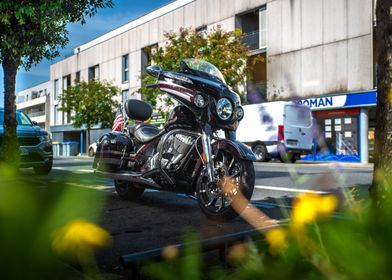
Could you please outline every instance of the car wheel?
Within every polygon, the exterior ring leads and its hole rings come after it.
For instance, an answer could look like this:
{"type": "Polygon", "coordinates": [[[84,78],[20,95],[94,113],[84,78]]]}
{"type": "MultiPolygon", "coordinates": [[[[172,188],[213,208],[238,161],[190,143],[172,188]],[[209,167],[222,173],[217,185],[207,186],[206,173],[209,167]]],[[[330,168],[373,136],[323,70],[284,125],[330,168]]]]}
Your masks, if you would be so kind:
{"type": "Polygon", "coordinates": [[[290,152],[284,154],[279,156],[280,161],[283,163],[295,163],[297,159],[297,155],[290,152]]]}
{"type": "Polygon", "coordinates": [[[254,146],[252,150],[256,157],[256,160],[260,162],[266,162],[268,157],[267,153],[268,153],[266,148],[265,146],[261,144],[256,144],[258,145],[254,146]]]}
{"type": "Polygon", "coordinates": [[[34,171],[37,175],[45,175],[49,174],[52,168],[52,162],[49,162],[51,163],[41,166],[35,166],[33,167],[34,171]]]}
{"type": "Polygon", "coordinates": [[[88,154],[91,158],[92,157],[95,155],[94,151],[95,150],[91,147],[88,152],[88,154]]]}

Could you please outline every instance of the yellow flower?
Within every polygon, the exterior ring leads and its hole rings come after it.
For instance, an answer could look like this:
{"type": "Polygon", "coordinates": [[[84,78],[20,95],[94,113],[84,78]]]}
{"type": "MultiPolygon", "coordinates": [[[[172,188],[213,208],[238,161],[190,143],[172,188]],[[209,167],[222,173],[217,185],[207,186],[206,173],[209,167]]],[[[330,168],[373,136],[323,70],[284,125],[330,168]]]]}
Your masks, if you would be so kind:
{"type": "Polygon", "coordinates": [[[175,246],[173,245],[169,245],[169,246],[164,247],[162,251],[162,255],[165,259],[170,260],[174,259],[178,257],[180,252],[179,253],[179,249],[175,246]]]}
{"type": "Polygon", "coordinates": [[[52,246],[54,251],[60,254],[65,254],[75,256],[79,258],[86,258],[91,254],[94,249],[103,248],[111,243],[111,237],[108,232],[97,225],[82,219],[78,219],[70,222],[63,227],[55,231],[52,236],[53,237],[52,246]]]}
{"type": "Polygon", "coordinates": [[[310,193],[306,193],[296,198],[293,204],[294,208],[292,214],[292,223],[293,227],[297,229],[301,229],[305,225],[315,220],[319,217],[330,215],[337,207],[337,198],[333,195],[319,195],[310,193]]]}
{"type": "Polygon", "coordinates": [[[237,264],[244,260],[248,253],[248,248],[242,243],[237,243],[231,247],[227,257],[230,263],[235,264],[237,264]]]}
{"type": "Polygon", "coordinates": [[[287,231],[281,228],[274,228],[276,229],[269,230],[265,235],[266,239],[270,246],[269,248],[271,253],[271,254],[275,255],[283,251],[287,246],[286,242],[287,236],[287,231]]]}

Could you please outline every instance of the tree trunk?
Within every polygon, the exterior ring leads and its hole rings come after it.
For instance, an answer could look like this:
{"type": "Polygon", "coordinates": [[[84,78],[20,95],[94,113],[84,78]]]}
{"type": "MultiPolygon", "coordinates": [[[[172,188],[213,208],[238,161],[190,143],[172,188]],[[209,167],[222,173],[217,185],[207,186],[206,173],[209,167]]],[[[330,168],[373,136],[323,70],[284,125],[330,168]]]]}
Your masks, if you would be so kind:
{"type": "Polygon", "coordinates": [[[16,78],[17,70],[19,65],[18,61],[17,61],[6,56],[5,55],[2,63],[4,74],[4,102],[5,106],[4,111],[4,126],[3,147],[3,151],[4,161],[8,164],[18,166],[20,157],[19,150],[19,146],[17,138],[17,122],[16,118],[15,89],[16,78]]]}
{"type": "Polygon", "coordinates": [[[381,197],[384,187],[392,187],[392,98],[392,14],[392,0],[377,0],[376,14],[377,20],[376,39],[378,48],[377,51],[377,103],[375,137],[375,142],[374,173],[372,186],[370,192],[372,198],[378,201],[381,197]]]}

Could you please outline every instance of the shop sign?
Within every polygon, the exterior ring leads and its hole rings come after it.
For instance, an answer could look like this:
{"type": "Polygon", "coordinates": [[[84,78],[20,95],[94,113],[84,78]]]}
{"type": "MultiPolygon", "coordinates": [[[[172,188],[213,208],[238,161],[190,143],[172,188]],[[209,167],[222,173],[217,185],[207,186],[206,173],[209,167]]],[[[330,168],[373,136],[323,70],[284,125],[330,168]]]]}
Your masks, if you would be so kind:
{"type": "Polygon", "coordinates": [[[370,106],[376,106],[376,90],[371,90],[373,91],[342,95],[323,97],[306,99],[294,101],[294,102],[308,106],[314,110],[328,109],[335,108],[353,107],[370,106]]]}

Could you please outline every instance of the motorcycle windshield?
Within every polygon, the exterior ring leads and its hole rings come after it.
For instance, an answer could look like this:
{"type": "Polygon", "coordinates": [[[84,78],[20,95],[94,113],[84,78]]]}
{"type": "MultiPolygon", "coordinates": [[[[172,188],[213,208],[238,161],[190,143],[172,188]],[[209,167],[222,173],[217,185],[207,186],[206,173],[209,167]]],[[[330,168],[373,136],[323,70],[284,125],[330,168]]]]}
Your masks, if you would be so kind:
{"type": "Polygon", "coordinates": [[[212,64],[204,60],[190,58],[192,59],[185,59],[183,60],[190,69],[206,73],[212,76],[217,78],[225,84],[226,84],[225,80],[222,74],[219,69],[212,64]]]}

